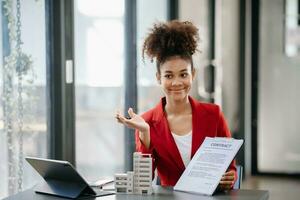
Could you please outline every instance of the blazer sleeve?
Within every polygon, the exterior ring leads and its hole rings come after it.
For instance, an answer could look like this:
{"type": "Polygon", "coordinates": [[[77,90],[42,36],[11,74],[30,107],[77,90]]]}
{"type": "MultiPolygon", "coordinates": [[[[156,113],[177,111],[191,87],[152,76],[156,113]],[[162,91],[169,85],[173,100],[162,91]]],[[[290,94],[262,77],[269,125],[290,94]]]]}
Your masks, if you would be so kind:
{"type": "MultiPolygon", "coordinates": [[[[218,106],[219,114],[219,118],[217,128],[217,133],[218,137],[231,137],[231,134],[227,124],[224,116],[220,108],[218,106]]],[[[235,160],[233,160],[230,165],[227,171],[234,170],[235,174],[234,182],[236,181],[237,177],[237,172],[235,164],[235,160]]],[[[235,184],[232,184],[231,188],[233,188],[233,185],[235,184]]]]}

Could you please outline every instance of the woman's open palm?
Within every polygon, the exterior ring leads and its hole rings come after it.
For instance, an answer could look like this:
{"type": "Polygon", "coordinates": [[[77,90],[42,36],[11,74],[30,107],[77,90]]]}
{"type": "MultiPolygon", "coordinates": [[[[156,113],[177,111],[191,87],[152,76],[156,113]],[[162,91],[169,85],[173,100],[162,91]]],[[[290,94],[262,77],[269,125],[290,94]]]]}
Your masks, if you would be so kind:
{"type": "Polygon", "coordinates": [[[129,119],[125,118],[120,112],[117,112],[116,116],[115,116],[119,123],[121,123],[130,128],[136,129],[140,131],[141,132],[145,132],[149,131],[149,124],[145,122],[145,120],[140,116],[135,113],[134,113],[132,108],[129,108],[128,113],[130,117],[129,119]]]}

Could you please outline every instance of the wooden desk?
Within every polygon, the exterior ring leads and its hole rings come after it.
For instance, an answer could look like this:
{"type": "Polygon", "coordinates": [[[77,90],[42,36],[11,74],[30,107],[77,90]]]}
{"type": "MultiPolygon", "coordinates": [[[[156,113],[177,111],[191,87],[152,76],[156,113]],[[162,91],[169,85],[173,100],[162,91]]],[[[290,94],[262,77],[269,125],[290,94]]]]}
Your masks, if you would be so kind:
{"type": "MultiPolygon", "coordinates": [[[[154,186],[154,194],[148,196],[144,195],[132,195],[120,194],[105,196],[94,198],[89,198],[87,199],[116,200],[266,200],[270,197],[268,191],[260,190],[233,190],[226,193],[218,193],[212,196],[205,196],[193,194],[174,191],[172,188],[166,188],[158,186],[154,186]]],[[[34,189],[31,189],[24,191],[12,196],[6,198],[3,200],[61,200],[66,198],[63,198],[47,195],[38,194],[34,192],[34,189]]]]}

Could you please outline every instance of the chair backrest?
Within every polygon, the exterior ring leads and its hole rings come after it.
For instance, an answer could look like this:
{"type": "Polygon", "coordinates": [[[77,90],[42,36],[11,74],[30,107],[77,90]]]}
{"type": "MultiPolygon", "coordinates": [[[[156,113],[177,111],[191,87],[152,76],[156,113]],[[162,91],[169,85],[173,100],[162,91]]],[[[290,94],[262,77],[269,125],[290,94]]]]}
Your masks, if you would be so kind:
{"type": "Polygon", "coordinates": [[[242,183],[242,179],[243,167],[240,165],[236,165],[237,173],[237,178],[235,183],[233,187],[233,189],[240,189],[241,183],[242,183]]]}
{"type": "Polygon", "coordinates": [[[155,181],[156,186],[157,185],[161,185],[160,177],[156,175],[155,180],[154,178],[155,181]]]}

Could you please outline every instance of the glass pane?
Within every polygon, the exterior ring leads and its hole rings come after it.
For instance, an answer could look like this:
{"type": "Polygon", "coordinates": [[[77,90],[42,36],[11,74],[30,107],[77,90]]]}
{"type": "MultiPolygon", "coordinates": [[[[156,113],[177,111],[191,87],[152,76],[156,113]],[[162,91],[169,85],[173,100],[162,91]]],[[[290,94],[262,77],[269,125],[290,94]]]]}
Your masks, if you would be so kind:
{"type": "Polygon", "coordinates": [[[156,67],[155,62],[151,63],[149,59],[145,59],[145,63],[143,62],[142,57],[142,48],[143,42],[153,24],[159,22],[163,22],[167,20],[167,0],[150,0],[152,1],[144,0],[138,0],[137,3],[137,53],[138,75],[138,98],[139,114],[151,108],[157,104],[159,100],[163,93],[156,80],[156,67]]]}
{"type": "Polygon", "coordinates": [[[123,154],[124,144],[123,126],[117,124],[115,120],[114,115],[117,109],[123,111],[123,87],[124,49],[124,4],[123,0],[104,1],[94,0],[75,0],[75,45],[76,87],[76,160],[77,168],[82,175],[89,181],[93,181],[105,176],[112,176],[118,172],[123,172],[124,155],[123,154]]]}
{"type": "Polygon", "coordinates": [[[285,3],[285,52],[287,56],[292,57],[299,56],[300,54],[300,0],[286,0],[285,3]]]}
{"type": "Polygon", "coordinates": [[[258,71],[259,75],[258,90],[257,131],[258,143],[258,168],[259,172],[298,174],[300,173],[300,150],[299,146],[300,136],[299,132],[300,128],[299,120],[300,104],[300,92],[299,88],[300,82],[300,72],[299,57],[288,57],[283,53],[284,19],[283,10],[284,4],[273,4],[273,1],[262,1],[260,8],[260,16],[259,39],[259,44],[258,71]]]}
{"type": "Polygon", "coordinates": [[[20,18],[16,17],[18,14],[16,1],[2,1],[1,16],[2,23],[0,27],[0,58],[0,98],[0,161],[1,159],[0,170],[1,177],[0,186],[0,200],[5,196],[11,195],[19,191],[19,184],[21,184],[23,190],[31,187],[41,181],[40,177],[24,159],[25,156],[47,157],[48,153],[47,138],[48,136],[46,122],[47,122],[46,91],[46,71],[45,28],[45,8],[44,1],[27,0],[26,3],[21,0],[20,11],[20,18]],[[16,51],[16,45],[21,44],[17,42],[18,36],[18,28],[20,31],[20,38],[22,42],[20,62],[23,64],[19,68],[13,60],[18,60],[19,57],[16,51]],[[21,23],[19,27],[16,23],[19,19],[21,23]],[[8,38],[9,35],[14,35],[16,38],[8,38]],[[23,81],[18,81],[20,76],[23,81]],[[13,2],[9,6],[7,2],[13,2]],[[4,3],[9,7],[3,7],[4,3]],[[19,131],[20,126],[22,131],[19,131]]]}

